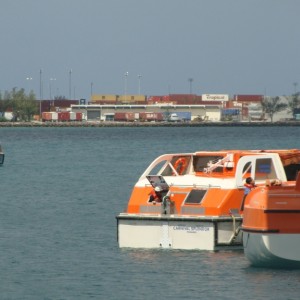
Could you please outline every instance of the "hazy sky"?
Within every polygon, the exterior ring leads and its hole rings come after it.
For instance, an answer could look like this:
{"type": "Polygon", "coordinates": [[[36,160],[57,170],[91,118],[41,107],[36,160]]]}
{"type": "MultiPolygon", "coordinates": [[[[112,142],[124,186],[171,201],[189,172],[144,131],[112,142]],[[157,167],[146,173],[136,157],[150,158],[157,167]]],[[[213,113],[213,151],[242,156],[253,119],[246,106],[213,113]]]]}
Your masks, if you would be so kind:
{"type": "Polygon", "coordinates": [[[300,0],[294,0],[46,0],[0,0],[0,91],[10,90],[14,87],[34,90],[39,99],[41,85],[43,99],[59,95],[69,98],[70,90],[72,98],[89,98],[91,93],[106,94],[124,94],[126,89],[128,94],[137,94],[139,89],[138,75],[141,75],[140,82],[141,93],[148,95],[164,95],[170,93],[190,93],[189,78],[193,78],[192,92],[199,95],[205,93],[288,95],[300,89],[300,0]],[[40,69],[42,73],[40,86],[40,69]]]}

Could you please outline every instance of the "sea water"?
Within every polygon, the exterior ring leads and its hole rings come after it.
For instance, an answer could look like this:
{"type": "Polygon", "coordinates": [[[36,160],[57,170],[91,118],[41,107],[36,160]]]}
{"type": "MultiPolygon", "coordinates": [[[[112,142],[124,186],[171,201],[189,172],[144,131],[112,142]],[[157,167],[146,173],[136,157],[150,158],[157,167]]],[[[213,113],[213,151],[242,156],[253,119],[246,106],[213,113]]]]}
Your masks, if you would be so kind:
{"type": "Polygon", "coordinates": [[[300,127],[279,127],[249,127],[119,128],[0,128],[0,141],[5,153],[5,163],[0,169],[1,186],[0,207],[0,299],[299,299],[300,289],[300,270],[278,270],[254,268],[250,266],[242,251],[221,251],[217,252],[203,251],[118,249],[117,238],[116,215],[124,210],[134,184],[148,164],[158,155],[177,152],[193,152],[198,150],[300,148],[300,127]]]}

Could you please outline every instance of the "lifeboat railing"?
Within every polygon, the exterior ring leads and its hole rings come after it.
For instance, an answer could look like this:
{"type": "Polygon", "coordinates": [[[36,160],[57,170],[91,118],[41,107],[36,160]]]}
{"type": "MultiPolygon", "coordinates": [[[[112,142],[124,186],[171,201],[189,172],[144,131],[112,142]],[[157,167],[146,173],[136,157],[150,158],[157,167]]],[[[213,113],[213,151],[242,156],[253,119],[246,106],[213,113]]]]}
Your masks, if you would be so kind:
{"type": "MultiPolygon", "coordinates": [[[[211,188],[220,189],[223,187],[221,185],[205,184],[184,184],[180,183],[180,184],[176,182],[177,183],[171,182],[169,182],[165,176],[164,179],[165,178],[167,183],[169,186],[170,187],[174,186],[184,188],[196,188],[207,189],[211,188]]],[[[144,187],[151,187],[151,184],[149,183],[145,183],[144,187]]]]}
{"type": "Polygon", "coordinates": [[[210,173],[214,170],[219,167],[223,167],[225,164],[230,162],[232,164],[227,164],[227,166],[232,168],[233,166],[233,155],[232,153],[228,153],[224,158],[213,161],[210,161],[207,168],[204,168],[204,172],[206,173],[210,173]]]}

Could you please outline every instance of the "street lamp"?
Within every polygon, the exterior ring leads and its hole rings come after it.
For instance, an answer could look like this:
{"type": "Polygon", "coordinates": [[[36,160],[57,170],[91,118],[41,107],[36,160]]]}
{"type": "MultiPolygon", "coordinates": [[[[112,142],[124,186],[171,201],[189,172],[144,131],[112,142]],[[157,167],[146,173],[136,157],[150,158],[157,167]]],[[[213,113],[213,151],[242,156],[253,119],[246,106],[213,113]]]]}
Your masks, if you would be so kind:
{"type": "Polygon", "coordinates": [[[30,93],[30,86],[31,88],[30,82],[34,79],[31,77],[27,77],[26,79],[28,82],[28,93],[30,93]]]}
{"type": "Polygon", "coordinates": [[[71,86],[72,82],[72,69],[70,69],[69,74],[69,100],[71,100],[71,99],[72,95],[71,97],[72,90],[71,86]]]}
{"type": "Polygon", "coordinates": [[[39,73],[40,77],[40,98],[39,109],[39,113],[41,117],[41,110],[42,96],[43,98],[42,93],[42,70],[41,68],[39,73]]]}
{"type": "Polygon", "coordinates": [[[124,80],[124,88],[125,98],[125,102],[127,102],[127,78],[129,74],[129,72],[125,72],[124,77],[125,75],[124,80]]]}
{"type": "Polygon", "coordinates": [[[141,79],[142,75],[138,75],[138,93],[140,96],[141,92],[141,79]]]}
{"type": "Polygon", "coordinates": [[[56,81],[56,78],[50,78],[49,86],[50,94],[50,100],[52,100],[52,81],[56,81]]]}
{"type": "Polygon", "coordinates": [[[294,91],[296,95],[297,92],[297,87],[298,83],[296,82],[293,83],[294,87],[294,91]]]}
{"type": "Polygon", "coordinates": [[[190,94],[192,94],[192,83],[194,79],[193,78],[189,78],[188,80],[190,84],[190,94]]]}

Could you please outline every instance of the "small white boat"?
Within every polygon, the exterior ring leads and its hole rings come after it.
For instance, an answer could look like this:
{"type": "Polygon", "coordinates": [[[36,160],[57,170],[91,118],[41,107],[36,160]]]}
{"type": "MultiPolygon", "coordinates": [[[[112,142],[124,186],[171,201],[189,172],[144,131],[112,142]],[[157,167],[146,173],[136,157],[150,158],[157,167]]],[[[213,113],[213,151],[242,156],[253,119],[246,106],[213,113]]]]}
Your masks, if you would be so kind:
{"type": "Polygon", "coordinates": [[[274,186],[269,184],[257,188],[250,192],[246,199],[242,229],[243,231],[243,238],[244,252],[251,265],[259,267],[284,268],[300,268],[300,173],[298,173],[297,179],[294,183],[283,182],[274,186]]]}
{"type": "Polygon", "coordinates": [[[0,144],[0,166],[3,165],[4,161],[5,155],[2,149],[2,147],[0,144]]]}
{"type": "Polygon", "coordinates": [[[244,179],[250,176],[255,180],[257,185],[264,184],[267,179],[277,178],[283,181],[295,180],[296,171],[300,169],[300,150],[294,149],[292,150],[237,150],[203,151],[192,153],[165,154],[157,158],[148,166],[135,185],[125,211],[117,215],[118,241],[119,247],[146,248],[191,249],[209,250],[230,249],[242,249],[242,233],[240,229],[243,218],[243,212],[241,208],[244,196],[244,179]],[[157,186],[161,189],[161,201],[152,201],[149,196],[157,186]]]}

